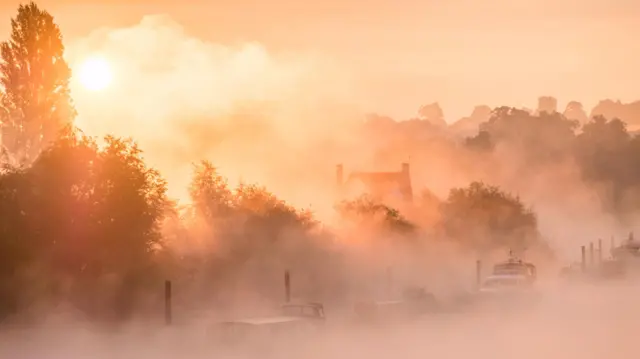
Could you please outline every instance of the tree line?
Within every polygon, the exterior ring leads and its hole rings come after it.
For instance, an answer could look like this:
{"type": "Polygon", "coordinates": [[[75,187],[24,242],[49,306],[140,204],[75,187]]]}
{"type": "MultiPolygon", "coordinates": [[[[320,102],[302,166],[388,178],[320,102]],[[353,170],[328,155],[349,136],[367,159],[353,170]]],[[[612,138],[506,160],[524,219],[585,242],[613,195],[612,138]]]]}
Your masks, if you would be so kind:
{"type": "MultiPolygon", "coordinates": [[[[68,307],[92,319],[119,320],[154,311],[159,302],[159,284],[166,278],[174,279],[200,300],[230,307],[240,286],[269,299],[278,297],[281,291],[268,280],[277,277],[283,268],[294,268],[296,275],[306,278],[297,289],[308,296],[334,298],[345,297],[348,285],[347,260],[340,242],[345,231],[326,227],[309,210],[294,208],[261,185],[243,183],[233,189],[212,163],[205,161],[195,164],[189,190],[190,204],[179,204],[167,197],[167,184],[160,173],[145,163],[142,151],[133,140],[109,136],[96,140],[73,126],[76,114],[68,87],[71,72],[64,59],[62,35],[52,16],[34,3],[20,5],[12,24],[10,39],[1,44],[0,80],[3,86],[0,101],[3,154],[0,189],[0,318],[9,318],[19,314],[27,318],[52,308],[68,307]]],[[[624,121],[595,117],[582,127],[558,112],[535,113],[502,106],[491,111],[473,136],[464,139],[444,134],[441,128],[426,119],[398,121],[376,115],[361,123],[360,137],[400,134],[405,141],[424,141],[411,138],[422,134],[455,144],[461,150],[488,159],[505,149],[517,153],[530,169],[548,162],[570,159],[578,165],[585,179],[594,183],[606,183],[610,191],[602,198],[608,209],[622,216],[637,210],[636,195],[640,178],[638,168],[640,139],[627,133],[624,121]]],[[[373,242],[402,246],[414,252],[430,241],[443,239],[463,250],[479,252],[501,249],[527,250],[534,247],[549,251],[539,230],[536,213],[516,195],[480,180],[453,190],[442,200],[425,190],[412,210],[400,211],[380,199],[366,195],[341,201],[334,207],[343,222],[341,228],[352,226],[373,242]]],[[[434,106],[421,108],[421,116],[432,116],[434,106]]],[[[394,150],[383,146],[380,151],[394,150]]]]}

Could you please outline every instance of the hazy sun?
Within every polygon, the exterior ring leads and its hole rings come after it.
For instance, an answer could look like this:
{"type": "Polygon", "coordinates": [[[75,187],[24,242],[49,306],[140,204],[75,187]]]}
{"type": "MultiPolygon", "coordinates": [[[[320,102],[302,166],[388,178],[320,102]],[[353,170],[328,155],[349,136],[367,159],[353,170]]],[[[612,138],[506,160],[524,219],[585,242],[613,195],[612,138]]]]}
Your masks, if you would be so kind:
{"type": "Polygon", "coordinates": [[[91,58],[82,63],[79,69],[79,79],[82,85],[87,89],[93,91],[97,91],[102,90],[109,86],[112,80],[112,73],[110,65],[104,58],[98,57],[91,58]]]}

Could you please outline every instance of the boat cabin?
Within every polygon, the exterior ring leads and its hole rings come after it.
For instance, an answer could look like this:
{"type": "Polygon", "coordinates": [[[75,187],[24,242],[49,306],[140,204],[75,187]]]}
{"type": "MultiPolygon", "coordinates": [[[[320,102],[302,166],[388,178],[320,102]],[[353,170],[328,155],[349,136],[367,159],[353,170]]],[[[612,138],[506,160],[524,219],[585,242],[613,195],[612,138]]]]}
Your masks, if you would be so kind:
{"type": "MultiPolygon", "coordinates": [[[[508,260],[494,265],[492,275],[495,276],[508,276],[523,277],[526,281],[533,282],[537,279],[537,271],[535,266],[531,263],[525,262],[512,256],[508,260]]],[[[523,278],[519,278],[519,280],[523,278]]]]}
{"type": "Polygon", "coordinates": [[[480,292],[495,292],[516,291],[530,288],[532,284],[531,280],[526,275],[516,274],[501,274],[497,275],[491,275],[487,277],[480,288],[480,292]]]}
{"type": "Polygon", "coordinates": [[[619,260],[624,260],[632,258],[640,258],[640,242],[634,239],[633,233],[632,232],[626,242],[612,250],[612,255],[614,259],[619,260]]]}
{"type": "Polygon", "coordinates": [[[300,317],[301,318],[312,319],[325,320],[324,306],[319,303],[286,303],[281,306],[281,313],[286,316],[300,317]]]}

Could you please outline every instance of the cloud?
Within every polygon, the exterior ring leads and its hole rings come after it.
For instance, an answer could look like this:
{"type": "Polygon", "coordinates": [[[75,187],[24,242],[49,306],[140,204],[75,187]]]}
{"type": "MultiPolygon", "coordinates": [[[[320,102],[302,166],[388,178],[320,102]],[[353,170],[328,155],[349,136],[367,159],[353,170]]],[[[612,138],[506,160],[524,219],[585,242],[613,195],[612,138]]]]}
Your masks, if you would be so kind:
{"type": "Polygon", "coordinates": [[[344,123],[344,118],[354,118],[358,110],[354,107],[349,76],[328,59],[316,54],[290,53],[273,53],[259,43],[225,45],[212,43],[190,36],[180,25],[166,15],[144,16],[139,24],[125,28],[98,30],[68,46],[67,57],[73,68],[77,68],[87,56],[103,56],[113,66],[114,78],[112,86],[103,92],[91,92],[84,90],[77,80],[72,80],[72,92],[79,113],[78,124],[86,132],[94,135],[111,134],[134,138],[146,153],[145,157],[168,177],[174,195],[184,195],[191,162],[209,158],[230,176],[249,176],[251,181],[268,181],[268,172],[279,172],[265,164],[265,159],[285,156],[292,146],[306,144],[334,132],[336,124],[344,123]]]}

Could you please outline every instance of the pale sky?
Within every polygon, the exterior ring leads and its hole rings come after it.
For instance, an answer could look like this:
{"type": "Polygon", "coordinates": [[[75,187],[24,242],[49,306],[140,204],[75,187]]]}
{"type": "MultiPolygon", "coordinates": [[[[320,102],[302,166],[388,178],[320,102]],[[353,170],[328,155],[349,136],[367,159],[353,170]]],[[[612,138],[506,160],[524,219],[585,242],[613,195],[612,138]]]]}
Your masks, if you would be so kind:
{"type": "MultiPolygon", "coordinates": [[[[533,107],[539,94],[557,96],[562,107],[568,100],[579,100],[591,107],[597,99],[608,97],[625,101],[640,98],[636,87],[640,80],[640,70],[636,60],[640,54],[640,43],[632,35],[640,33],[640,3],[630,0],[541,1],[525,0],[449,0],[445,1],[423,0],[325,0],[313,2],[278,0],[272,2],[251,0],[215,1],[187,0],[43,0],[37,2],[55,16],[68,42],[87,36],[94,29],[102,26],[117,27],[135,25],[145,14],[168,14],[194,36],[221,44],[234,44],[251,41],[260,43],[275,52],[314,52],[328,56],[358,79],[357,95],[369,110],[401,117],[411,116],[421,104],[440,101],[449,122],[469,113],[475,104],[526,106],[533,107]]],[[[19,1],[0,0],[0,33],[5,34],[19,1]]]]}

